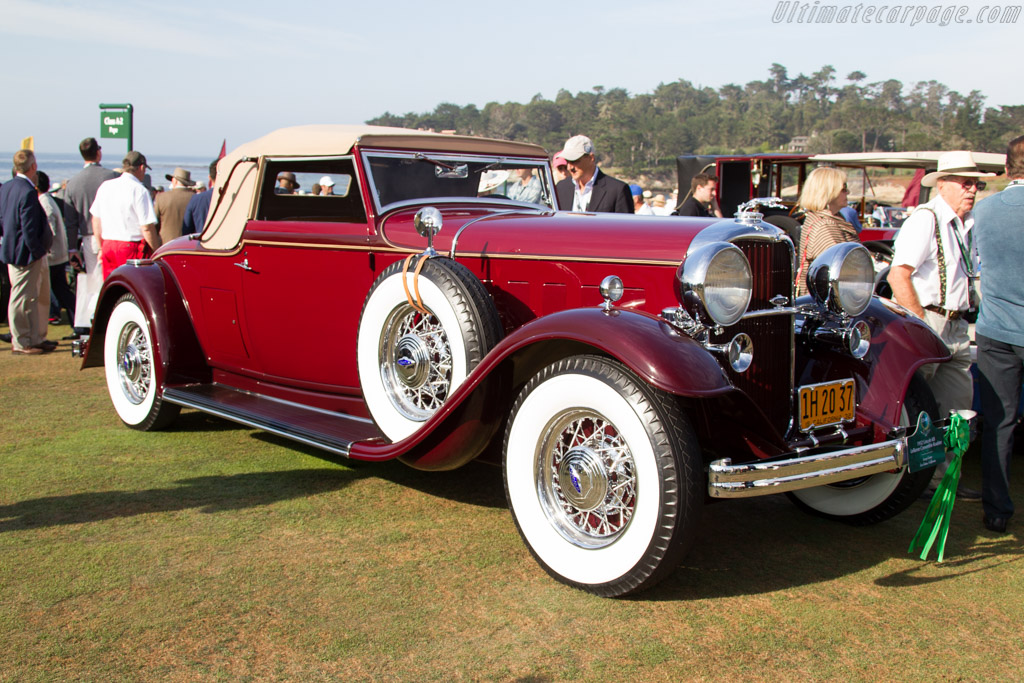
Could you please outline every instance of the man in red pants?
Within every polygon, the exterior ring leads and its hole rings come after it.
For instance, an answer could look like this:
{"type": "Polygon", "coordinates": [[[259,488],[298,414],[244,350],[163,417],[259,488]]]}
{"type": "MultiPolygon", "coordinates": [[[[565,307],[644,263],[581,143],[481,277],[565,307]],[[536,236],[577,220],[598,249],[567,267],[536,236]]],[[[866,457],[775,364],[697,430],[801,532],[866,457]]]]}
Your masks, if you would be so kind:
{"type": "Polygon", "coordinates": [[[161,245],[161,238],[156,226],[157,220],[151,195],[142,183],[147,165],[145,156],[136,151],[130,151],[123,160],[121,176],[105,182],[98,188],[95,199],[90,208],[93,225],[93,239],[98,243],[104,279],[116,268],[134,258],[146,258],[161,245]]]}

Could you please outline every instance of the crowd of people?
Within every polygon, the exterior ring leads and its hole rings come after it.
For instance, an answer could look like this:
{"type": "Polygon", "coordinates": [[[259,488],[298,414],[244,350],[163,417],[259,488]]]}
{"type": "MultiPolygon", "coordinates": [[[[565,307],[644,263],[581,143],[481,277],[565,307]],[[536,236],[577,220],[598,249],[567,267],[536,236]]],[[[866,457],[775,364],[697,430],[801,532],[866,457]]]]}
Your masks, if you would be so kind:
{"type": "MultiPolygon", "coordinates": [[[[924,321],[945,343],[953,356],[949,362],[927,364],[922,370],[942,414],[971,408],[973,397],[968,319],[979,311],[976,324],[978,382],[984,423],[982,446],[983,491],[959,487],[958,499],[983,501],[983,526],[1002,534],[1015,510],[1009,493],[1010,458],[1024,373],[1024,279],[1019,276],[1019,264],[1024,262],[1024,241],[1019,237],[1024,217],[1024,136],[1011,140],[1006,157],[1007,188],[975,205],[976,194],[987,184],[970,151],[943,153],[935,171],[924,176],[922,186],[936,188],[935,196],[912,212],[897,235],[889,278],[894,300],[924,321]]],[[[201,230],[209,209],[217,162],[210,164],[209,190],[196,194],[189,170],[179,168],[166,176],[171,189],[156,196],[147,182],[147,158],[137,150],[127,153],[118,172],[101,167],[102,151],[94,137],[80,143],[83,169],[66,183],[62,208],[49,193],[49,181],[30,149],[14,154],[12,179],[0,186],[0,259],[10,296],[5,311],[11,332],[5,339],[17,356],[50,353],[58,344],[46,338],[52,293],[59,311],[66,308],[74,326],[74,336],[87,333],[95,299],[72,298],[66,277],[68,264],[85,273],[82,285],[95,294],[112,271],[132,258],[146,258],[165,241],[201,230]]],[[[722,215],[715,201],[716,176],[697,173],[685,198],[657,196],[603,173],[591,138],[577,134],[552,157],[556,203],[561,210],[710,217],[722,215]]],[[[848,215],[846,175],[837,169],[821,167],[809,174],[798,201],[806,214],[797,251],[796,295],[805,295],[807,270],[814,259],[834,244],[858,241],[858,227],[848,215]]],[[[541,191],[539,178],[528,172],[517,177],[513,186],[516,199],[535,202],[541,191]]],[[[277,177],[277,193],[294,193],[300,188],[294,173],[284,172],[277,177]]],[[[317,194],[332,194],[334,182],[325,175],[313,190],[317,194]]],[[[945,462],[936,469],[933,488],[944,473],[945,462]]]]}
{"type": "Polygon", "coordinates": [[[7,264],[0,276],[3,293],[0,307],[11,328],[9,335],[0,335],[17,355],[36,355],[51,352],[58,344],[47,339],[47,324],[60,321],[64,310],[74,331],[65,339],[74,339],[89,332],[89,323],[102,282],[115,268],[133,258],[146,258],[165,241],[201,230],[209,208],[217,162],[211,163],[207,190],[191,178],[191,172],[180,167],[165,176],[171,185],[167,191],[152,185],[147,170],[151,170],[142,152],[128,151],[117,171],[102,167],[102,149],[95,138],[88,137],[78,145],[84,167],[66,183],[59,193],[51,193],[49,176],[39,168],[32,150],[20,150],[14,157],[12,179],[0,188],[5,195],[2,223],[4,237],[0,248],[11,250],[0,259],[7,264]],[[75,292],[69,287],[68,271],[82,274],[75,292]],[[47,272],[45,282],[37,272],[47,272]],[[44,211],[39,217],[36,204],[44,211]]]}
{"type": "MultiPolygon", "coordinates": [[[[922,186],[935,188],[935,197],[913,209],[896,237],[888,280],[895,301],[923,320],[947,346],[952,356],[950,362],[926,364],[920,371],[934,395],[940,414],[972,409],[975,379],[971,373],[970,320],[976,317],[977,380],[984,426],[982,441],[982,492],[960,485],[955,493],[960,500],[983,502],[982,524],[991,531],[1004,534],[1015,509],[1009,494],[1010,459],[1024,373],[1024,281],[1020,276],[1020,264],[1024,262],[1024,242],[1019,238],[1024,216],[1024,135],[1009,142],[1006,159],[1007,188],[975,205],[976,194],[987,187],[984,178],[996,175],[979,169],[970,151],[947,152],[938,159],[937,170],[922,177],[922,186]]],[[[807,270],[815,258],[834,244],[858,241],[858,227],[844,216],[848,190],[845,174],[835,168],[815,168],[803,186],[799,202],[806,214],[801,232],[795,288],[798,295],[807,292],[807,270]]],[[[948,466],[948,461],[939,463],[928,491],[935,492],[948,466]]]]}

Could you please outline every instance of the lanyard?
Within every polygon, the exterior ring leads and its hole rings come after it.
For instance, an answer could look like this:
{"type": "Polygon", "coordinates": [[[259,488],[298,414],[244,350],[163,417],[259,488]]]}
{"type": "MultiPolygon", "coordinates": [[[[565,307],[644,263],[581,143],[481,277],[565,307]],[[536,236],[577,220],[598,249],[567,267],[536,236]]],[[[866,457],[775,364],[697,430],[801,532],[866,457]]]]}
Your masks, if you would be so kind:
{"type": "Polygon", "coordinates": [[[965,246],[955,220],[952,226],[952,231],[956,240],[962,257],[961,262],[968,278],[976,278],[973,266],[973,261],[970,257],[970,249],[973,245],[973,231],[968,234],[968,246],[965,246]]]}

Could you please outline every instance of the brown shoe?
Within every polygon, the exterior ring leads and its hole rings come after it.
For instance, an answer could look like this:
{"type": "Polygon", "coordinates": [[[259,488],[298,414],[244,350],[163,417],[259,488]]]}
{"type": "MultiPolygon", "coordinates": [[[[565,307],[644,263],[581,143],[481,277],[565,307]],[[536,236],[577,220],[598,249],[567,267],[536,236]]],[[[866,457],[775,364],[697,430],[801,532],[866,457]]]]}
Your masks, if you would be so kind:
{"type": "Polygon", "coordinates": [[[34,346],[46,352],[50,352],[57,348],[58,342],[50,340],[45,340],[34,346]]]}
{"type": "Polygon", "coordinates": [[[25,348],[12,348],[11,353],[17,355],[38,355],[44,353],[43,349],[36,347],[29,347],[25,348]]]}

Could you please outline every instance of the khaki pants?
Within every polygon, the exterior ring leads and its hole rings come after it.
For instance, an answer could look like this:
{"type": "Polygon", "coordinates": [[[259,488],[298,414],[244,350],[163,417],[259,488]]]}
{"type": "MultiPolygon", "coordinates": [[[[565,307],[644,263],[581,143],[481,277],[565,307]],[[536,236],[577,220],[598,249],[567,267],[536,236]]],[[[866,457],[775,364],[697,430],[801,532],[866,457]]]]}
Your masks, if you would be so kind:
{"type": "Polygon", "coordinates": [[[26,266],[8,265],[8,271],[11,282],[11,293],[8,312],[13,348],[21,350],[39,345],[46,339],[50,298],[49,273],[48,260],[45,256],[26,266]]]}
{"type": "MultiPolygon", "coordinates": [[[[940,414],[935,418],[942,419],[948,417],[950,410],[971,409],[973,401],[973,380],[970,370],[971,361],[970,354],[969,325],[964,319],[950,320],[929,310],[924,310],[924,321],[931,327],[947,346],[952,354],[952,359],[946,363],[936,363],[923,366],[919,371],[929,385],[937,402],[940,414]]],[[[932,483],[940,481],[945,472],[951,458],[947,453],[947,462],[938,464],[932,483]]]]}

